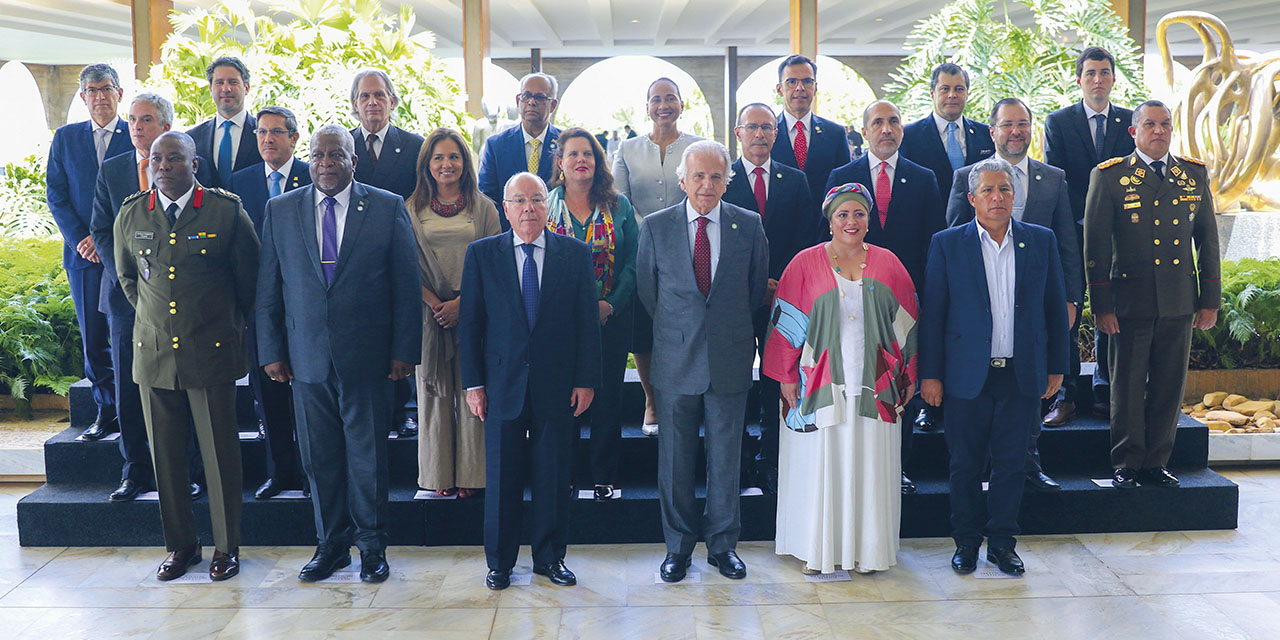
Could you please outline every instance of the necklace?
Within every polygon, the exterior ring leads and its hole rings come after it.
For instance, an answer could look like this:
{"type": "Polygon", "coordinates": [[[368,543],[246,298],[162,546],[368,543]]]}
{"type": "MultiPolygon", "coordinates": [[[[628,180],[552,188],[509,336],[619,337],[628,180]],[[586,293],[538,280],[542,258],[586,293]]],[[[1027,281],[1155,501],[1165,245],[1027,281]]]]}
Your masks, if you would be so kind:
{"type": "MultiPolygon", "coordinates": [[[[829,242],[826,250],[833,268],[836,273],[844,273],[838,263],[838,258],[835,253],[834,249],[832,249],[829,242]]],[[[867,263],[863,262],[858,266],[862,269],[866,269],[867,263]]],[[[862,248],[864,252],[868,251],[868,247],[864,242],[862,248]]]]}
{"type": "Polygon", "coordinates": [[[452,203],[443,203],[439,201],[437,197],[433,195],[430,202],[430,208],[438,215],[442,217],[452,217],[456,215],[464,209],[466,205],[466,201],[465,197],[460,197],[452,203]]]}

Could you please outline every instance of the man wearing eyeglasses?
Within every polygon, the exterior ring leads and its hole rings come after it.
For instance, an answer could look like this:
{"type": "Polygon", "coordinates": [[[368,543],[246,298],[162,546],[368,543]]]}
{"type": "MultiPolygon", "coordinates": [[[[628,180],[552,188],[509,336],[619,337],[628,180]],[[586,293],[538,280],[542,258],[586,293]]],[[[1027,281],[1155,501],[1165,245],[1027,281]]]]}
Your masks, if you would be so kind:
{"type": "MultiPolygon", "coordinates": [[[[399,101],[395,86],[386,72],[378,69],[364,69],[355,74],[351,89],[352,114],[360,120],[360,126],[351,130],[359,157],[355,170],[355,181],[392,192],[408,200],[417,186],[417,160],[424,137],[400,128],[391,123],[399,101]]],[[[408,392],[397,389],[398,394],[408,392]]],[[[403,420],[396,423],[399,429],[403,420]]]]}
{"type": "MultiPolygon", "coordinates": [[[[501,189],[510,177],[520,172],[534,173],[548,183],[551,179],[554,152],[560,129],[550,125],[551,118],[558,105],[558,83],[553,76],[536,71],[522,78],[516,100],[521,120],[519,127],[512,127],[488,139],[483,150],[478,178],[480,190],[495,203],[502,202],[501,189]]],[[[511,227],[505,217],[500,220],[504,232],[511,227]]]]}
{"type": "MultiPolygon", "coordinates": [[[[1033,127],[1033,117],[1028,106],[1019,98],[1005,98],[996,103],[989,120],[997,155],[1012,166],[1016,177],[1012,215],[1014,219],[1052,229],[1056,238],[1061,267],[1065,276],[1066,312],[1069,326],[1073,324],[1083,299],[1081,255],[1076,251],[1075,225],[1064,171],[1028,157],[1033,127]]],[[[974,209],[968,198],[968,177],[972,166],[956,171],[947,211],[947,220],[950,226],[961,226],[973,219],[974,209]]],[[[1062,489],[1059,484],[1042,471],[1037,443],[1042,425],[1038,420],[1032,426],[1027,455],[1026,489],[1037,492],[1053,492],[1062,489]]],[[[1069,348],[1077,348],[1072,340],[1069,348]]]]}
{"type": "Polygon", "coordinates": [[[201,166],[207,164],[215,169],[210,173],[211,184],[202,184],[207,187],[228,187],[233,172],[262,161],[257,149],[254,131],[257,127],[256,119],[246,109],[246,99],[250,86],[250,73],[245,64],[237,58],[224,56],[216,59],[206,68],[206,76],[212,98],[217,110],[216,116],[187,131],[195,142],[201,166]]]}
{"type": "MultiPolygon", "coordinates": [[[[230,190],[238,195],[258,234],[262,236],[266,203],[270,199],[297,188],[311,184],[309,163],[293,157],[299,136],[297,121],[292,111],[280,106],[267,106],[257,113],[257,128],[255,132],[258,150],[264,161],[236,172],[232,176],[230,190]]],[[[249,377],[260,436],[265,442],[267,453],[267,478],[255,492],[255,499],[268,499],[287,489],[302,489],[305,496],[310,493],[300,471],[298,450],[295,442],[289,385],[273,381],[264,373],[258,353],[254,320],[247,320],[247,339],[251,369],[249,377]]]]}
{"type": "Polygon", "coordinates": [[[848,163],[851,159],[844,126],[817,116],[812,112],[817,94],[816,63],[803,55],[792,55],[783,60],[778,69],[779,80],[775,90],[783,97],[785,111],[777,117],[776,123],[780,132],[786,131],[786,135],[778,135],[771,152],[772,161],[798,168],[804,172],[807,178],[812,206],[812,229],[820,228],[818,208],[825,194],[824,188],[832,170],[848,163]]]}
{"type": "MultiPolygon", "coordinates": [[[[811,245],[816,232],[813,228],[816,218],[809,213],[812,209],[807,179],[803,172],[790,166],[772,161],[770,154],[778,134],[777,120],[772,109],[764,103],[751,103],[740,110],[735,131],[743,155],[732,166],[732,173],[739,178],[730,182],[723,197],[724,201],[760,215],[768,242],[770,270],[765,298],[753,315],[757,349],[762,355],[774,293],[784,270],[799,251],[811,245]]],[[[744,427],[741,473],[743,486],[758,486],[776,494],[780,389],[778,382],[761,375],[754,385],[759,395],[760,438],[756,442],[748,437],[744,427]]]]}

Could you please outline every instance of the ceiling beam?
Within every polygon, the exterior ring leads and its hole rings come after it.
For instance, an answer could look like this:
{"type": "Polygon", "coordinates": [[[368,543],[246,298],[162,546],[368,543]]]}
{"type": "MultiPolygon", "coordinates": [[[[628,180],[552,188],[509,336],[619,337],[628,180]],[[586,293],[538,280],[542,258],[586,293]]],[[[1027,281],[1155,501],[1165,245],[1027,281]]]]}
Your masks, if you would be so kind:
{"type": "Polygon", "coordinates": [[[688,4],[689,0],[663,0],[660,10],[654,37],[654,46],[663,46],[667,44],[676,23],[683,13],[688,4]]]}
{"type": "MultiPolygon", "coordinates": [[[[563,46],[564,39],[556,31],[542,12],[531,0],[504,0],[494,6],[505,6],[507,10],[516,13],[522,33],[504,38],[513,44],[520,42],[522,47],[526,45],[541,48],[554,48],[563,46]]],[[[491,21],[491,30],[493,25],[491,21]]]]}
{"type": "Polygon", "coordinates": [[[588,4],[589,12],[596,26],[600,39],[601,44],[607,47],[612,47],[614,44],[614,34],[613,25],[612,4],[611,0],[588,0],[588,4]]]}
{"type": "Polygon", "coordinates": [[[765,0],[741,0],[732,10],[724,11],[719,21],[706,31],[706,45],[719,45],[723,37],[721,33],[726,27],[736,27],[758,10],[765,0]]]}
{"type": "Polygon", "coordinates": [[[45,22],[32,22],[28,20],[20,19],[14,20],[6,16],[0,18],[0,28],[5,28],[24,33],[45,35],[70,39],[87,43],[92,42],[121,46],[128,48],[132,46],[132,39],[129,33],[108,32],[101,29],[95,31],[45,22]]]}

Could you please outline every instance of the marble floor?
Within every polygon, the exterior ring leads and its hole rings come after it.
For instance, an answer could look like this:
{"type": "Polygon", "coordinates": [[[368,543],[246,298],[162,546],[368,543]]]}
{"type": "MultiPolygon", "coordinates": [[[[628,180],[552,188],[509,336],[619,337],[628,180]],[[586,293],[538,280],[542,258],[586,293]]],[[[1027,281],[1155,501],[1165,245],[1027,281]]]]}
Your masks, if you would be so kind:
{"type": "MultiPolygon", "coordinates": [[[[35,485],[0,485],[0,636],[11,639],[142,638],[349,638],[375,640],[400,638],[723,639],[772,638],[1071,639],[1075,638],[1280,639],[1280,468],[1224,471],[1241,489],[1239,530],[1023,537],[1018,548],[1029,569],[1022,579],[981,579],[953,574],[947,564],[953,546],[948,539],[904,540],[897,567],[887,572],[835,583],[806,583],[797,560],[774,556],[771,543],[743,543],[739,550],[750,571],[745,581],[726,581],[698,555],[694,564],[700,583],[654,585],[654,574],[664,552],[660,544],[570,546],[567,564],[578,574],[579,586],[562,589],[537,576],[532,584],[492,593],[483,586],[483,552],[476,547],[391,548],[392,579],[383,584],[300,584],[295,576],[312,551],[302,547],[249,547],[242,550],[242,575],[219,584],[160,584],[152,576],[164,553],[158,548],[21,548],[17,542],[15,504],[35,485]]],[[[516,573],[530,571],[527,547],[516,573]]]]}

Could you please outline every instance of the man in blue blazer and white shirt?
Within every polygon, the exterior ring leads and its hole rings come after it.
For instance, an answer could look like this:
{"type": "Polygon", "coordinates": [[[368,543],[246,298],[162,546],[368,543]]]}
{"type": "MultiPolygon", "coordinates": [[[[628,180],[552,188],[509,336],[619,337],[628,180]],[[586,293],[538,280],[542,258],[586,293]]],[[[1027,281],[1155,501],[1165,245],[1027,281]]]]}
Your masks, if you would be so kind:
{"type": "Polygon", "coordinates": [[[217,112],[214,117],[194,127],[187,132],[196,143],[197,155],[212,167],[210,183],[201,182],[204,187],[227,187],[234,172],[262,161],[258,151],[254,132],[257,127],[256,119],[248,111],[245,102],[250,86],[250,72],[239,58],[224,56],[216,59],[206,68],[206,77],[217,112]]]}
{"type": "Polygon", "coordinates": [[[80,97],[90,109],[91,120],[62,126],[55,132],[48,157],[46,199],[64,240],[63,263],[68,279],[80,329],[84,361],[84,375],[91,383],[97,410],[95,421],[83,434],[84,440],[96,440],[118,430],[109,330],[106,316],[98,309],[103,273],[102,259],[90,231],[95,180],[100,166],[105,160],[130,150],[127,125],[116,113],[122,94],[117,72],[107,64],[94,64],[85,67],[80,74],[80,97]]]}
{"type": "Polygon", "coordinates": [[[385,430],[392,411],[392,381],[405,378],[420,360],[422,307],[417,251],[410,219],[400,196],[354,182],[355,148],[350,132],[336,125],[324,125],[312,135],[310,146],[312,184],[268,200],[263,230],[256,312],[259,357],[269,378],[281,382],[291,381],[302,462],[310,483],[319,545],[312,559],[299,574],[300,581],[320,581],[351,562],[350,546],[354,541],[361,554],[361,580],[381,583],[390,575],[387,560],[389,482],[385,430]]]}
{"type": "Polygon", "coordinates": [[[709,563],[730,579],[744,579],[747,569],[735,551],[741,529],[739,493],[742,420],[752,379],[755,344],[752,316],[766,296],[769,271],[768,242],[759,216],[721,200],[732,177],[732,161],[725,146],[713,141],[698,141],[686,147],[677,170],[686,201],[649,215],[640,230],[636,267],[638,296],[654,319],[653,376],[659,422],[658,490],[667,554],[658,571],[663,582],[683,581],[700,534],[706,541],[709,563]],[[698,456],[700,426],[705,428],[707,483],[705,511],[697,513],[695,499],[695,466],[698,456]]]}
{"type": "Polygon", "coordinates": [[[778,135],[772,149],[771,158],[779,163],[798,168],[804,172],[808,181],[815,228],[824,226],[817,222],[821,215],[819,210],[825,194],[824,187],[832,170],[848,163],[851,159],[844,125],[817,116],[812,110],[817,94],[816,63],[803,55],[790,55],[779,64],[779,81],[775,89],[784,100],[784,112],[777,117],[778,135]]]}
{"type": "MultiPolygon", "coordinates": [[[[1127,132],[1134,112],[1110,102],[1110,95],[1116,79],[1114,57],[1102,47],[1087,47],[1078,57],[1076,63],[1076,80],[1083,93],[1082,101],[1049,114],[1045,123],[1045,162],[1065,171],[1071,207],[1076,224],[1078,251],[1083,254],[1083,231],[1085,204],[1092,171],[1096,165],[1110,158],[1126,156],[1135,151],[1134,138],[1127,132]]],[[[1095,415],[1110,418],[1110,378],[1107,366],[1109,339],[1107,334],[1095,329],[1094,342],[1097,365],[1092,380],[1095,415]]],[[[1046,426],[1056,426],[1067,423],[1076,413],[1077,395],[1076,385],[1080,368],[1078,350],[1071,359],[1072,369],[1045,420],[1046,426]]],[[[1073,337],[1079,332],[1079,317],[1072,331],[1073,337]]]]}
{"type": "Polygon", "coordinates": [[[546,185],[536,175],[520,171],[504,185],[504,211],[512,230],[470,244],[465,257],[459,327],[461,374],[470,412],[485,421],[486,487],[484,513],[484,543],[488,572],[485,583],[490,590],[507,588],[522,536],[522,517],[525,477],[529,478],[532,518],[528,528],[533,556],[533,571],[562,586],[576,585],[576,576],[565,566],[573,446],[578,434],[573,420],[589,408],[601,379],[601,341],[595,277],[586,243],[547,231],[548,206],[546,185]]]}
{"type": "MultiPolygon", "coordinates": [[[[538,72],[526,75],[520,82],[520,92],[515,97],[520,116],[520,124],[488,138],[482,150],[478,179],[479,189],[495,203],[502,202],[502,189],[511,176],[526,171],[535,174],[545,182],[551,181],[556,146],[560,129],[550,124],[552,116],[558,105],[558,84],[554,76],[538,72]]],[[[504,217],[500,221],[504,231],[509,229],[509,223],[504,217]]]]}
{"type": "MultiPolygon", "coordinates": [[[[858,183],[870,188],[875,197],[868,223],[866,242],[891,250],[910,275],[918,297],[923,293],[927,253],[933,234],[945,228],[942,201],[933,172],[904,158],[899,152],[903,136],[900,110],[891,102],[882,100],[871,103],[864,109],[862,133],[870,151],[858,159],[833,171],[826,186],[827,190],[849,183],[858,183]]],[[[902,439],[901,460],[904,470],[911,456],[915,417],[927,413],[917,394],[901,421],[902,439]]],[[[901,485],[903,494],[914,494],[918,489],[904,472],[901,485]]]]}
{"type": "MultiPolygon", "coordinates": [[[[255,132],[256,142],[263,162],[237,171],[232,175],[230,190],[240,196],[242,205],[252,221],[258,236],[262,237],[266,204],[268,200],[281,194],[311,184],[309,164],[294,157],[294,151],[300,135],[295,115],[287,108],[269,105],[257,113],[258,128],[255,132]]],[[[305,495],[309,495],[309,488],[303,480],[295,437],[290,388],[287,384],[271,380],[262,368],[266,363],[259,360],[256,336],[256,323],[252,317],[246,321],[247,346],[251,368],[248,376],[254,399],[254,409],[266,448],[267,479],[255,490],[255,499],[269,499],[284,490],[302,488],[305,495]]]]}
{"type": "Polygon", "coordinates": [[[930,91],[934,108],[931,114],[906,126],[900,151],[904,157],[933,171],[941,194],[950,194],[955,170],[993,156],[994,145],[987,125],[963,116],[970,84],[968,72],[955,63],[941,63],[931,72],[930,91]]]}
{"type": "MultiPolygon", "coordinates": [[[[1015,220],[1048,228],[1054,232],[1065,280],[1068,323],[1073,324],[1083,301],[1082,261],[1075,235],[1077,228],[1072,218],[1065,178],[1061,170],[1030,158],[1027,154],[1033,129],[1033,117],[1028,106],[1019,98],[1005,98],[995,104],[990,119],[998,156],[1013,166],[1016,174],[1018,197],[1014,204],[1012,216],[1015,220]]],[[[950,226],[958,226],[973,220],[974,210],[967,197],[967,180],[972,167],[966,167],[957,171],[948,206],[947,217],[950,226]]],[[[1042,470],[1037,443],[1041,430],[1038,422],[1033,428],[1027,462],[1027,488],[1039,492],[1059,491],[1061,487],[1042,470]]],[[[1066,355],[1069,361],[1078,355],[1071,353],[1075,345],[1073,340],[1066,355]]]]}
{"type": "MultiPolygon", "coordinates": [[[[773,294],[784,270],[798,252],[813,245],[817,223],[805,174],[791,166],[771,161],[770,152],[779,133],[772,108],[763,103],[751,103],[740,109],[735,132],[743,154],[732,166],[732,173],[740,179],[729,182],[723,201],[761,216],[769,251],[769,278],[765,299],[753,315],[757,350],[762,358],[773,294]]],[[[777,381],[761,375],[755,385],[758,391],[760,411],[760,439],[751,443],[744,433],[742,477],[746,481],[758,482],[762,488],[776,494],[779,435],[780,386],[777,381]]]]}
{"type": "Polygon", "coordinates": [[[936,406],[945,398],[949,408],[946,435],[950,460],[951,523],[956,549],[950,565],[958,573],[973,572],[984,535],[988,542],[987,558],[1006,573],[1023,573],[1024,567],[1015,550],[1020,504],[1025,484],[1026,455],[1032,429],[1039,421],[1040,400],[1055,395],[1066,372],[1066,294],[1057,242],[1048,229],[1012,219],[1018,186],[1012,166],[998,157],[976,163],[968,176],[969,198],[976,211],[975,221],[937,233],[930,248],[921,321],[919,374],[924,401],[936,406]],[[989,490],[984,500],[982,485],[989,464],[989,490]]]}

